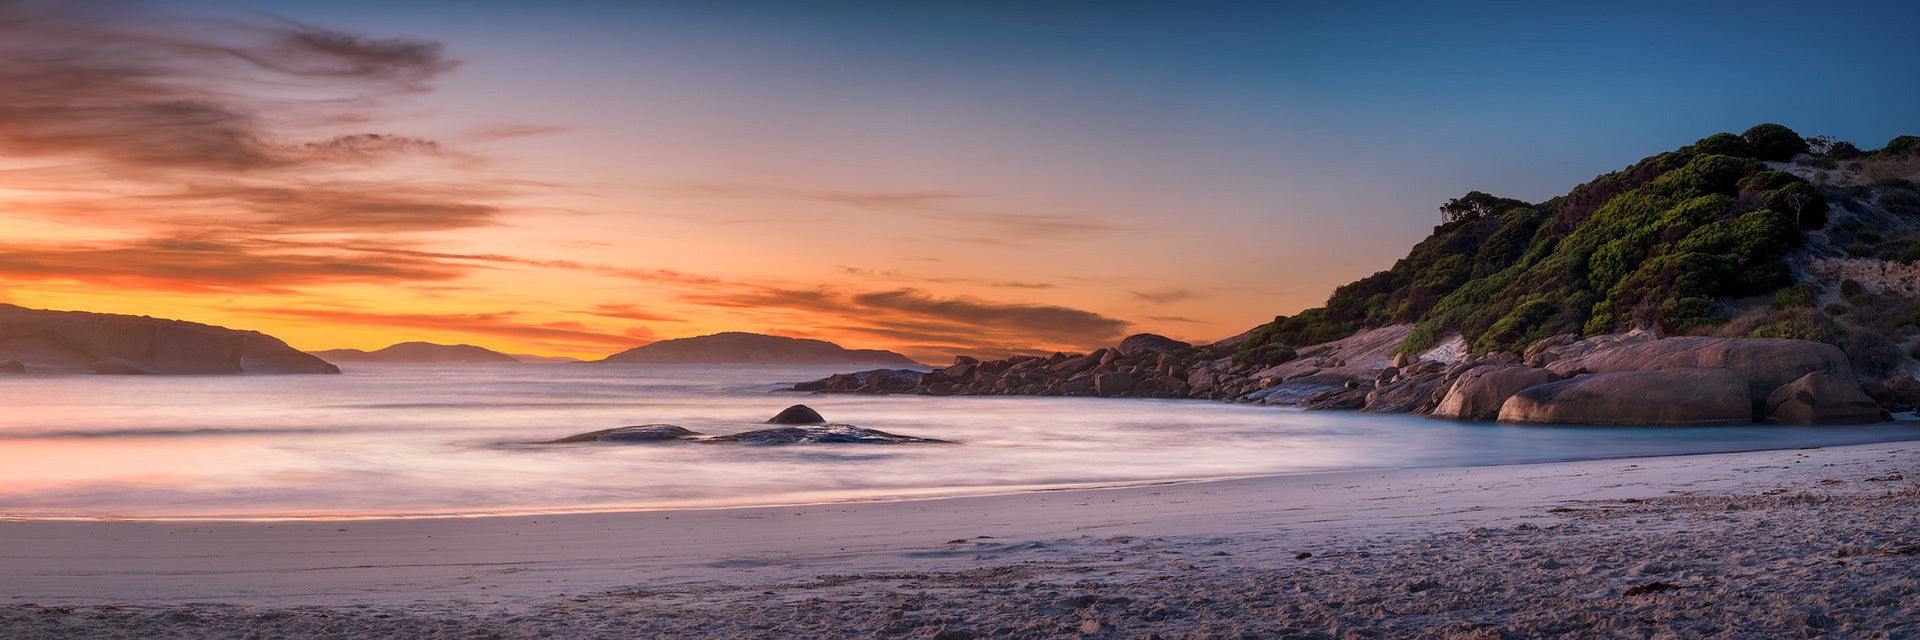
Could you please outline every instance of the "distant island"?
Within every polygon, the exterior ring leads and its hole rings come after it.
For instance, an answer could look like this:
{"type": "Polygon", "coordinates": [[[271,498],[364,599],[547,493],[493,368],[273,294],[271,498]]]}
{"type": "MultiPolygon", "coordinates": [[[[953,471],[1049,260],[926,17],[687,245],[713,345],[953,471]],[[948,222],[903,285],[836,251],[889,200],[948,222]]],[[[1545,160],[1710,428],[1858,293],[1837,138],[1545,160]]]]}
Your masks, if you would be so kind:
{"type": "Polygon", "coordinates": [[[921,364],[896,352],[873,349],[846,349],[831,342],[740,332],[726,332],[710,335],[660,341],[618,353],[596,362],[622,364],[747,364],[780,365],[846,364],[851,365],[916,366],[921,364]]]}
{"type": "Polygon", "coordinates": [[[129,315],[31,309],[10,304],[0,304],[0,372],[21,373],[177,374],[300,373],[340,373],[338,368],[318,357],[295,350],[281,340],[265,334],[191,322],[129,315]]]}
{"type": "Polygon", "coordinates": [[[466,344],[448,345],[415,341],[400,343],[369,352],[357,349],[337,349],[311,352],[312,354],[333,362],[438,363],[521,363],[520,359],[513,356],[481,347],[466,344]]]}

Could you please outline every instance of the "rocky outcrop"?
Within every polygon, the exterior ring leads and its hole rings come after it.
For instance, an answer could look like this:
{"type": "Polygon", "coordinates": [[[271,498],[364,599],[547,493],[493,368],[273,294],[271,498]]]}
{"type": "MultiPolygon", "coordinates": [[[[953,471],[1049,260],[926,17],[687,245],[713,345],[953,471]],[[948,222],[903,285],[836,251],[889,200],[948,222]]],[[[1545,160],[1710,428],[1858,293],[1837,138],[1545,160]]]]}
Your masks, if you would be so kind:
{"type": "Polygon", "coordinates": [[[775,365],[862,365],[914,366],[920,364],[907,357],[890,351],[868,349],[850,350],[825,341],[736,332],[728,332],[711,335],[659,341],[612,355],[597,362],[624,364],[752,364],[775,365]]]}
{"type": "Polygon", "coordinates": [[[1618,426],[1686,426],[1747,424],[1753,422],[1748,385],[1741,376],[1726,368],[1670,368],[1658,370],[1587,374],[1522,389],[1506,400],[1497,415],[1500,422],[1523,424],[1618,426]]]}
{"type": "Polygon", "coordinates": [[[322,359],[293,349],[283,342],[265,334],[196,323],[139,316],[39,310],[0,304],[0,358],[17,360],[25,370],[40,372],[131,374],[336,373],[340,370],[322,359]]]}
{"type": "Polygon", "coordinates": [[[1462,372],[1430,415],[1439,418],[1474,421],[1485,421],[1497,419],[1505,402],[1516,393],[1527,388],[1559,380],[1563,377],[1551,370],[1521,365],[1476,366],[1462,372]]]}
{"type": "Polygon", "coordinates": [[[1804,340],[1748,338],[1674,337],[1620,344],[1580,356],[1558,360],[1547,366],[1564,375],[1582,371],[1594,373],[1704,368],[1729,370],[1740,376],[1749,385],[1752,420],[1764,419],[1768,393],[1811,372],[1828,373],[1855,385],[1852,370],[1844,352],[1832,345],[1804,340]]]}
{"type": "Polygon", "coordinates": [[[1125,357],[1136,357],[1149,353],[1159,353],[1172,352],[1192,348],[1191,344],[1151,333],[1144,333],[1130,336],[1123,339],[1116,348],[1119,354],[1125,357]]]}
{"type": "Polygon", "coordinates": [[[442,363],[520,363],[519,358],[481,347],[466,344],[446,345],[423,342],[403,342],[370,352],[357,349],[339,349],[311,352],[331,362],[442,363]]]}
{"type": "Polygon", "coordinates": [[[1766,400],[1766,423],[1800,425],[1833,425],[1870,424],[1880,422],[1883,416],[1880,406],[1851,380],[1816,370],[1771,391],[1766,400]]]}
{"type": "Polygon", "coordinates": [[[790,425],[803,424],[818,424],[827,422],[817,411],[803,404],[796,404],[786,408],[767,421],[770,424],[786,424],[790,425]]]}
{"type": "Polygon", "coordinates": [[[818,425],[781,427],[708,438],[701,441],[711,443],[736,443],[754,445],[831,444],[954,444],[949,441],[900,435],[846,424],[824,424],[818,425]]]}
{"type": "Polygon", "coordinates": [[[622,427],[589,432],[545,442],[540,444],[557,444],[591,442],[655,442],[692,439],[702,434],[675,425],[665,424],[646,425],[622,427]]]}

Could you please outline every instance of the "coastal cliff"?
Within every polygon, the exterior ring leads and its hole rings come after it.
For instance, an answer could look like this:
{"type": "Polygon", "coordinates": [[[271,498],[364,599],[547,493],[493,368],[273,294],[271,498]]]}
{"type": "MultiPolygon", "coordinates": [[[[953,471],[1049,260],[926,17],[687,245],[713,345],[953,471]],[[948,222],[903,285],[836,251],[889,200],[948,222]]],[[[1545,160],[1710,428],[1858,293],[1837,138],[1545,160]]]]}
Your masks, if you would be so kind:
{"type": "Polygon", "coordinates": [[[322,359],[294,349],[275,337],[264,334],[184,321],[125,315],[32,309],[0,303],[0,367],[13,372],[45,373],[152,374],[339,373],[338,368],[322,359]]]}

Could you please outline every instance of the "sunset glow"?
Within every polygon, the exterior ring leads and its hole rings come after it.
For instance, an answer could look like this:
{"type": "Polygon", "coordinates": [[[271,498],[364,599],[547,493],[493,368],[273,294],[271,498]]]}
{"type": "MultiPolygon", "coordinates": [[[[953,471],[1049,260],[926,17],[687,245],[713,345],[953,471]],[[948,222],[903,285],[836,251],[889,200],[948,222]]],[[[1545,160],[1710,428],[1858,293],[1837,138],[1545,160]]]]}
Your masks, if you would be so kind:
{"type": "MultiPolygon", "coordinates": [[[[1479,26],[1472,11],[1444,19],[1399,11],[1368,26],[1382,45],[1339,38],[1361,15],[1267,5],[1118,5],[1103,13],[1021,3],[806,4],[576,3],[541,10],[510,3],[412,3],[402,12],[380,3],[253,3],[0,2],[0,300],[29,307],[150,315],[265,331],[304,349],[375,348],[406,340],[477,344],[504,352],[599,357],[654,340],[727,331],[760,332],[899,351],[921,360],[1091,349],[1141,331],[1206,342],[1321,302],[1331,287],[1384,267],[1438,221],[1433,207],[1472,188],[1533,200],[1637,158],[1634,152],[1769,120],[1864,142],[1913,123],[1869,104],[1912,105],[1911,83],[1852,84],[1830,103],[1812,86],[1797,105],[1751,101],[1677,114],[1646,100],[1608,112],[1621,86],[1564,86],[1578,72],[1529,70],[1529,50],[1547,46],[1528,30],[1560,20],[1548,9],[1479,26]],[[1470,30],[1447,38],[1510,38],[1510,62],[1475,61],[1478,77],[1460,77],[1440,27],[1470,30]],[[1826,118],[1841,100],[1856,118],[1826,118]]],[[[1549,48],[1581,68],[1611,69],[1607,41],[1660,49],[1659,28],[1598,24],[1549,48]]],[[[1636,90],[1654,92],[1700,84],[1679,74],[1648,73],[1636,90]]],[[[1696,76],[1733,73],[1703,60],[1696,76]]]]}

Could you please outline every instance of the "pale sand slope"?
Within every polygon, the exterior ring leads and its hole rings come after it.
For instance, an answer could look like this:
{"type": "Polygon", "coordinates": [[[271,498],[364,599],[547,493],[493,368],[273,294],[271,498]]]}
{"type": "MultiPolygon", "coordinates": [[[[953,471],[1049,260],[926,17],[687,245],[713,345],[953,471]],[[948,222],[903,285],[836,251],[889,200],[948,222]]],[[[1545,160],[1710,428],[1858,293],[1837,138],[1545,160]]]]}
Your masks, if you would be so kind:
{"type": "Polygon", "coordinates": [[[1174,485],[892,503],[501,518],[280,523],[2,522],[0,539],[0,638],[453,638],[854,637],[1343,638],[1347,637],[1920,638],[1920,443],[1896,443],[1821,449],[1478,468],[1334,473],[1174,485]]]}

